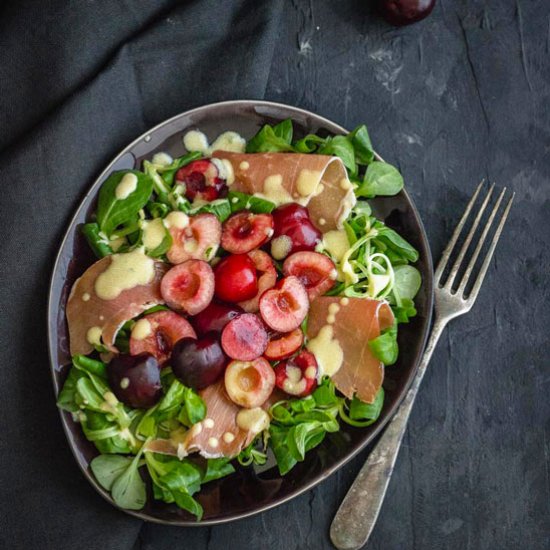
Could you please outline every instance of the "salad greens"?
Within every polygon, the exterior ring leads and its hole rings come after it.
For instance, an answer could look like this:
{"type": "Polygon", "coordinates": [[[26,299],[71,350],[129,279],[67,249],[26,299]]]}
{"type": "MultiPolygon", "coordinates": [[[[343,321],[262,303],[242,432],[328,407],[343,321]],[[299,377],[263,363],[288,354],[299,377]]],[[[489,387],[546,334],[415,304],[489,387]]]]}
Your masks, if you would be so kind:
{"type": "Polygon", "coordinates": [[[368,165],[363,181],[356,190],[356,196],[369,198],[377,196],[391,196],[396,194],[402,189],[404,184],[402,176],[397,169],[393,166],[384,162],[374,161],[368,165]]]}
{"type": "Polygon", "coordinates": [[[399,350],[397,340],[397,323],[394,323],[391,327],[382,332],[382,334],[376,338],[369,341],[369,347],[373,354],[386,366],[393,365],[397,361],[399,350]]]}
{"type": "Polygon", "coordinates": [[[267,461],[267,454],[265,453],[266,445],[265,438],[257,437],[250,445],[241,451],[237,457],[238,462],[242,466],[248,466],[252,464],[261,465],[265,464],[267,461]]]}
{"type": "Polygon", "coordinates": [[[252,138],[248,142],[246,148],[247,153],[282,152],[296,152],[292,145],[293,129],[291,120],[287,119],[274,126],[266,125],[252,138]]]}
{"type": "Polygon", "coordinates": [[[209,213],[213,214],[222,222],[226,220],[232,213],[232,210],[230,202],[228,199],[218,199],[211,202],[198,207],[199,208],[190,208],[187,212],[188,214],[193,215],[203,213],[209,213]]]}
{"type": "Polygon", "coordinates": [[[146,450],[146,442],[157,437],[168,437],[183,426],[188,427],[204,418],[206,413],[206,406],[198,394],[175,379],[168,368],[162,371],[162,381],[166,389],[164,396],[156,405],[146,411],[129,408],[118,401],[107,384],[105,363],[85,356],[78,355],[73,357],[73,363],[57,402],[59,407],[73,414],[80,423],[87,438],[94,443],[102,454],[92,460],[90,467],[99,484],[110,493],[115,503],[122,508],[134,510],[143,508],[146,500],[145,484],[140,474],[140,468],[145,465],[153,482],[155,498],[177,504],[200,518],[203,510],[192,495],[199,490],[201,484],[232,473],[234,468],[227,459],[209,459],[202,465],[193,460],[162,456],[146,450]],[[136,454],[132,457],[120,455],[136,454]]]}
{"type": "MultiPolygon", "coordinates": [[[[343,280],[328,293],[334,295],[344,294],[351,297],[367,297],[388,300],[392,306],[402,307],[405,299],[412,300],[420,288],[421,281],[420,272],[408,263],[417,261],[419,252],[395,231],[373,216],[367,202],[360,199],[348,218],[344,223],[345,233],[350,246],[341,259],[333,258],[341,274],[343,280]]],[[[415,314],[407,301],[408,313],[407,320],[415,314]]],[[[400,316],[401,319],[405,322],[404,316],[400,316]]]]}
{"type": "Polygon", "coordinates": [[[122,404],[111,391],[107,383],[106,364],[81,355],[73,356],[73,365],[69,372],[68,377],[58,397],[57,403],[59,407],[73,414],[75,419],[79,421],[88,440],[92,441],[101,453],[133,453],[139,449],[140,444],[130,428],[142,415],[141,411],[132,409],[122,404]]]}
{"type": "Polygon", "coordinates": [[[85,237],[90,247],[96,256],[100,258],[110,255],[114,252],[106,238],[102,237],[98,223],[87,223],[82,226],[81,231],[85,237]]]}
{"type": "Polygon", "coordinates": [[[133,221],[137,222],[138,212],[144,207],[152,193],[153,187],[153,182],[150,176],[136,170],[121,172],[115,172],[109,176],[102,186],[99,193],[98,204],[96,215],[98,224],[101,231],[110,236],[119,225],[131,223],[133,221]],[[128,174],[133,174],[137,179],[137,184],[135,190],[126,197],[122,198],[117,198],[116,189],[123,177],[127,177],[128,174]]]}
{"type": "Polygon", "coordinates": [[[376,160],[369,135],[365,125],[359,126],[347,135],[342,135],[321,137],[315,134],[309,134],[299,140],[293,141],[293,135],[292,124],[288,119],[274,126],[266,125],[248,142],[246,150],[248,153],[267,152],[279,152],[312,153],[336,156],[340,158],[348,170],[350,180],[357,185],[356,192],[357,197],[372,198],[376,196],[391,196],[397,194],[403,187],[403,178],[395,167],[385,162],[376,160]]]}
{"type": "Polygon", "coordinates": [[[228,194],[228,199],[230,203],[232,213],[244,210],[248,210],[254,213],[270,213],[274,210],[276,205],[274,203],[267,200],[240,192],[234,191],[230,191],[228,194]]]}
{"type": "Polygon", "coordinates": [[[269,430],[270,438],[269,442],[276,459],[280,474],[284,475],[299,462],[303,461],[307,452],[321,443],[327,434],[336,432],[340,430],[338,418],[355,427],[365,427],[376,421],[380,414],[384,399],[384,389],[380,389],[373,404],[366,404],[355,398],[351,401],[337,395],[335,387],[328,377],[324,377],[321,383],[311,395],[300,399],[286,400],[274,404],[270,409],[272,420],[269,430]]]}
{"type": "MultiPolygon", "coordinates": [[[[153,498],[181,507],[201,519],[202,507],[194,497],[201,485],[234,473],[234,459],[242,466],[266,464],[268,451],[272,452],[282,476],[305,458],[306,454],[340,429],[340,421],[359,428],[371,425],[378,419],[384,405],[384,391],[381,387],[372,403],[364,403],[357,398],[349,399],[338,394],[332,381],[325,376],[310,396],[279,401],[270,407],[271,426],[235,457],[210,459],[166,456],[148,450],[147,443],[157,438],[178,440],[186,430],[207,416],[207,408],[200,395],[177,380],[168,366],[161,371],[163,395],[156,405],[145,410],[132,408],[119,401],[109,387],[105,362],[81,355],[75,355],[57,402],[59,407],[68,412],[82,425],[83,432],[101,454],[92,460],[90,468],[101,487],[110,493],[115,503],[122,508],[139,511],[145,505],[147,497],[145,474],[151,479],[153,498]]],[[[421,286],[421,274],[412,264],[418,260],[418,250],[374,215],[369,200],[377,196],[395,196],[403,187],[403,178],[395,167],[376,158],[367,129],[363,124],[346,135],[337,136],[310,134],[296,139],[291,119],[273,125],[266,124],[246,144],[246,153],[278,152],[331,155],[341,158],[353,185],[357,203],[344,223],[343,236],[347,243],[344,254],[336,254],[325,239],[316,250],[331,257],[338,270],[338,283],[326,294],[386,299],[393,311],[396,322],[368,344],[371,351],[384,365],[393,365],[398,359],[398,324],[407,322],[416,315],[414,299],[421,286]]],[[[98,258],[144,246],[146,224],[159,222],[174,210],[191,215],[207,212],[213,214],[222,222],[235,212],[246,210],[259,214],[272,212],[276,206],[273,202],[237,191],[229,191],[226,197],[200,204],[191,204],[175,181],[176,171],[201,157],[201,153],[191,152],[173,160],[165,154],[143,162],[143,171],[133,170],[112,173],[101,186],[95,220],[81,226],[82,233],[98,258]],[[136,177],[129,193],[117,193],[117,186],[128,173],[136,177]]],[[[118,331],[115,344],[119,352],[128,353],[130,333],[137,320],[129,320],[118,331]]],[[[172,243],[170,232],[163,225],[165,232],[161,243],[152,250],[145,250],[150,257],[164,259],[172,243]]],[[[160,304],[144,312],[141,316],[169,309],[160,304]]],[[[307,316],[300,327],[306,332],[307,316]]],[[[102,346],[96,346],[96,352],[106,352],[102,346]]]]}

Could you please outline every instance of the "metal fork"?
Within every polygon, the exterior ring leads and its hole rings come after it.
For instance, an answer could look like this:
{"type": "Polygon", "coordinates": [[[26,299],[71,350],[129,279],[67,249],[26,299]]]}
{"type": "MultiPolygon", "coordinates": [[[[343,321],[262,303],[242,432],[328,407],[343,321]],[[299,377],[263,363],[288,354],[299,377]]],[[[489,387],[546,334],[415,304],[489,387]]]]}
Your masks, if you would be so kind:
{"type": "Polygon", "coordinates": [[[336,514],[330,529],[330,535],[333,543],[339,550],[352,550],[360,548],[367,542],[378,517],[394,467],[412,407],[434,349],[449,320],[469,312],[475,302],[514,199],[514,192],[505,208],[478,274],[470,292],[466,295],[466,288],[484,243],[506,193],[506,187],[501,192],[482,232],[469,262],[456,289],[452,288],[458,274],[466,266],[465,257],[494,189],[494,185],[491,186],[475,217],[471,228],[446,279],[444,274],[451,255],[468,218],[474,209],[474,205],[484,185],[483,180],[474,193],[443,254],[435,272],[435,318],[430,337],[416,375],[410,388],[398,411],[391,421],[353,483],[336,514]]]}

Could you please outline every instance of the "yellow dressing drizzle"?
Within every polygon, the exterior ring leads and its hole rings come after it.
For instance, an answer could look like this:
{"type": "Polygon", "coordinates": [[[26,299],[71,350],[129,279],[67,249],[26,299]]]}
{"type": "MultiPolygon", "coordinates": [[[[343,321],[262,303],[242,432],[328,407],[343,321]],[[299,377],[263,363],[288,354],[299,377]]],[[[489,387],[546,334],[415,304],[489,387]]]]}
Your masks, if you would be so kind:
{"type": "Polygon", "coordinates": [[[233,131],[227,131],[218,136],[210,148],[210,153],[217,150],[228,151],[226,152],[244,153],[246,146],[246,141],[237,133],[233,131]]]}
{"type": "Polygon", "coordinates": [[[304,375],[306,378],[311,379],[315,378],[316,374],[316,369],[314,366],[310,366],[306,368],[304,375]]]}
{"type": "Polygon", "coordinates": [[[122,200],[126,199],[129,195],[135,191],[137,187],[138,179],[136,175],[132,173],[128,172],[122,178],[118,184],[115,190],[115,196],[117,200],[122,200]]]}
{"type": "Polygon", "coordinates": [[[102,330],[101,327],[95,326],[90,328],[87,332],[86,338],[88,342],[89,343],[93,345],[101,345],[102,330]]]}
{"type": "Polygon", "coordinates": [[[302,393],[306,388],[307,381],[303,378],[300,368],[288,365],[285,368],[287,377],[283,383],[283,390],[288,393],[296,395],[302,393]]]}
{"type": "Polygon", "coordinates": [[[201,422],[198,422],[191,427],[190,433],[192,437],[194,437],[200,434],[203,428],[203,427],[201,422]]]}
{"type": "Polygon", "coordinates": [[[183,139],[184,145],[187,150],[192,152],[196,151],[208,155],[209,153],[209,146],[207,137],[204,133],[196,130],[191,130],[185,134],[183,139]]]}
{"type": "Polygon", "coordinates": [[[318,334],[307,343],[307,349],[315,355],[320,371],[320,376],[324,375],[333,376],[339,370],[342,365],[344,356],[343,351],[338,341],[333,338],[334,334],[332,325],[325,325],[320,330],[318,334]]]}
{"type": "Polygon", "coordinates": [[[234,169],[233,171],[233,166],[230,161],[226,159],[222,159],[222,161],[224,168],[224,174],[226,181],[227,185],[229,186],[233,184],[235,180],[234,169]]]}
{"type": "Polygon", "coordinates": [[[342,178],[342,179],[340,182],[340,188],[344,190],[348,190],[352,188],[352,185],[348,178],[342,178]]]}
{"type": "Polygon", "coordinates": [[[117,252],[123,245],[127,243],[127,241],[125,237],[115,237],[113,235],[109,241],[109,245],[114,252],[117,252]]]}
{"type": "Polygon", "coordinates": [[[111,262],[105,271],[98,276],[95,282],[94,288],[98,297],[104,300],[111,300],[116,298],[125,290],[150,283],[155,278],[155,264],[153,260],[144,254],[143,248],[139,248],[131,252],[119,254],[115,254],[111,256],[111,262]]]}
{"type": "Polygon", "coordinates": [[[339,305],[335,303],[333,303],[329,305],[328,310],[328,314],[326,320],[327,324],[334,324],[336,319],[336,315],[340,309],[339,305]]]}
{"type": "Polygon", "coordinates": [[[159,152],[154,154],[152,161],[153,164],[163,166],[169,166],[173,161],[173,159],[168,153],[164,152],[159,152]]]}
{"type": "Polygon", "coordinates": [[[349,241],[345,231],[341,230],[331,230],[323,235],[323,245],[325,250],[329,252],[332,257],[338,262],[340,262],[350,247],[349,241]]]}
{"type": "Polygon", "coordinates": [[[249,409],[241,409],[237,415],[236,422],[239,428],[245,431],[249,431],[254,433],[258,433],[266,429],[270,423],[270,419],[268,413],[260,407],[249,409]]]}
{"type": "Polygon", "coordinates": [[[141,318],[143,319],[138,320],[134,326],[131,333],[132,338],[136,340],[143,340],[152,334],[152,328],[150,322],[145,318],[141,318]]]}
{"type": "Polygon", "coordinates": [[[278,174],[274,174],[269,176],[264,180],[263,193],[256,193],[256,195],[272,202],[278,206],[289,202],[293,202],[292,196],[288,192],[282,185],[283,181],[282,175],[278,174]]]}
{"type": "Polygon", "coordinates": [[[289,253],[292,247],[292,242],[291,238],[286,235],[280,235],[271,241],[271,253],[273,257],[277,260],[281,260],[285,258],[289,253]]]}
{"type": "Polygon", "coordinates": [[[185,148],[189,151],[197,151],[202,153],[206,156],[210,156],[214,151],[219,150],[238,153],[244,153],[246,146],[246,141],[236,132],[230,130],[219,135],[211,146],[209,146],[208,138],[204,133],[196,130],[191,130],[185,134],[183,140],[185,148]]]}
{"type": "Polygon", "coordinates": [[[322,175],[319,171],[304,169],[302,169],[298,175],[296,183],[296,188],[299,194],[303,197],[308,197],[312,195],[316,189],[320,181],[322,175]]]}
{"type": "Polygon", "coordinates": [[[157,218],[150,221],[146,221],[142,222],[143,238],[143,244],[147,250],[153,250],[161,244],[166,235],[166,229],[161,218],[157,218]]]}
{"type": "Polygon", "coordinates": [[[233,433],[229,432],[225,432],[222,437],[224,442],[229,444],[234,441],[235,437],[235,436],[233,433]]]}
{"type": "Polygon", "coordinates": [[[198,243],[194,238],[190,238],[185,240],[183,244],[183,248],[186,252],[190,253],[194,253],[198,248],[198,243]]]}
{"type": "Polygon", "coordinates": [[[185,213],[177,211],[173,211],[168,214],[164,220],[164,224],[166,228],[171,228],[182,229],[186,228],[189,224],[189,217],[185,213]]]}

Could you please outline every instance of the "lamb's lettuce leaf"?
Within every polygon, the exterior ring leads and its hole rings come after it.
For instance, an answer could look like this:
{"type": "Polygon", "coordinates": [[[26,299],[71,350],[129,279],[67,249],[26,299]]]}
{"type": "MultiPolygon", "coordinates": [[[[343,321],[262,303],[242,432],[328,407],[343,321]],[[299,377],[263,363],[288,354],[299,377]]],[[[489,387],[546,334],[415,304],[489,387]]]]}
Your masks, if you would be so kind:
{"type": "Polygon", "coordinates": [[[112,235],[117,227],[132,220],[147,203],[153,190],[153,181],[150,176],[136,170],[126,170],[122,171],[113,172],[105,181],[102,185],[99,194],[97,212],[96,211],[97,221],[100,229],[108,238],[112,235]],[[136,188],[125,198],[119,199],[116,195],[116,191],[117,187],[121,181],[127,174],[131,174],[135,175],[137,179],[136,188]]]}
{"type": "Polygon", "coordinates": [[[228,194],[228,198],[232,212],[238,212],[246,209],[254,213],[270,213],[275,209],[276,205],[272,202],[265,199],[244,193],[235,191],[230,191],[228,194]]]}

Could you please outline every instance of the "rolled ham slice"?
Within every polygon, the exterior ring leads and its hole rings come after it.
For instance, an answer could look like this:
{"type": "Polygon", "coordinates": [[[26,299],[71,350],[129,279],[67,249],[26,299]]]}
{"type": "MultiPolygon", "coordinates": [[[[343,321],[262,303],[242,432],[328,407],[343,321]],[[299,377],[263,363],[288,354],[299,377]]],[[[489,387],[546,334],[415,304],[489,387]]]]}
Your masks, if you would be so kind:
{"type": "Polygon", "coordinates": [[[345,166],[339,158],[325,155],[285,153],[265,153],[245,154],[215,151],[213,157],[227,161],[231,164],[235,179],[229,189],[258,195],[279,205],[291,202],[297,202],[307,207],[312,221],[321,232],[342,228],[342,223],[347,217],[356,201],[352,185],[348,178],[345,166]]]}
{"type": "Polygon", "coordinates": [[[243,430],[237,424],[237,415],[242,409],[230,400],[225,390],[224,381],[222,380],[199,392],[206,405],[207,411],[205,419],[196,424],[181,437],[177,437],[170,439],[160,439],[152,441],[147,445],[147,450],[164,454],[173,455],[182,458],[188,454],[198,452],[206,458],[229,457],[237,456],[239,452],[248,446],[259,432],[252,430],[243,430]]]}
{"type": "Polygon", "coordinates": [[[160,290],[160,282],[169,265],[159,261],[154,261],[154,279],[149,283],[136,286],[122,291],[116,298],[106,300],[99,297],[96,292],[95,285],[97,279],[111,265],[112,257],[108,256],[98,261],[88,268],[80,278],[73,285],[66,307],[66,311],[69,333],[71,355],[91,353],[94,349],[88,338],[90,329],[101,330],[102,342],[109,351],[117,352],[113,342],[119,329],[126,321],[133,318],[152,306],[164,303],[160,290]]]}
{"type": "Polygon", "coordinates": [[[308,348],[314,353],[321,368],[334,369],[339,362],[341,366],[334,372],[326,372],[331,378],[338,390],[351,400],[355,394],[363,402],[372,403],[383,382],[384,374],[384,366],[372,353],[368,345],[368,341],[378,337],[382,331],[392,326],[394,317],[388,302],[364,298],[319,297],[310,304],[307,333],[309,339],[308,348]]]}

